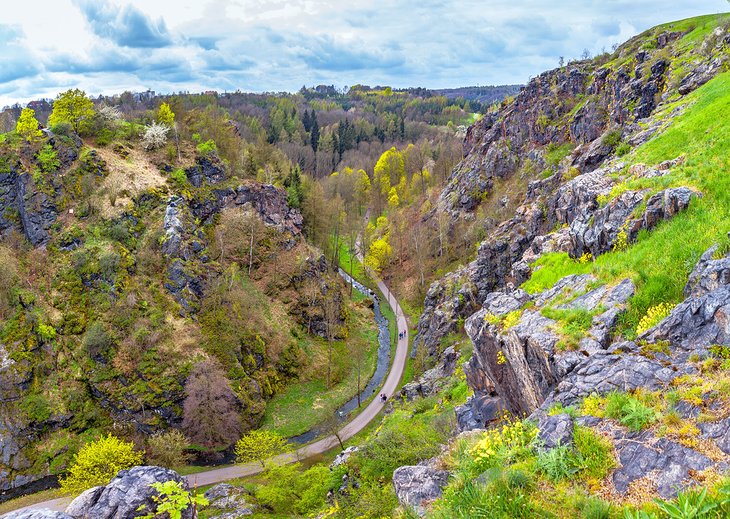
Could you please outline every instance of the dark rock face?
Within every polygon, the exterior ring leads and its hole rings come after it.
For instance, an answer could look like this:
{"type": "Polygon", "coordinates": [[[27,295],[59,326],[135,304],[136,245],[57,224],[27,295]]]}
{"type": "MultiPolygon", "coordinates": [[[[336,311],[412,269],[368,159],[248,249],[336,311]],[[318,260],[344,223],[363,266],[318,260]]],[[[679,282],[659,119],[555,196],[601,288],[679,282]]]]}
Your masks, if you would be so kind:
{"type": "Polygon", "coordinates": [[[634,211],[644,202],[645,193],[641,191],[626,191],[611,201],[604,207],[594,211],[585,210],[570,223],[571,253],[572,257],[580,257],[584,252],[589,252],[595,257],[611,250],[622,232],[625,242],[633,241],[641,229],[651,229],[663,220],[671,218],[688,207],[691,199],[696,194],[687,187],[666,189],[650,197],[646,203],[646,208],[641,218],[633,218],[634,211]]]}
{"type": "MultiPolygon", "coordinates": [[[[467,319],[465,329],[475,346],[472,358],[464,369],[469,386],[475,391],[475,396],[497,397],[511,411],[518,414],[529,414],[539,407],[551,391],[588,356],[601,353],[608,347],[610,336],[618,315],[634,292],[633,282],[625,280],[613,287],[600,286],[591,290],[590,285],[596,280],[588,275],[563,277],[553,288],[533,297],[534,307],[523,311],[517,323],[508,330],[503,330],[497,325],[490,322],[491,315],[485,307],[467,319]],[[538,310],[547,305],[553,305],[565,299],[569,301],[556,306],[562,309],[580,308],[598,312],[592,319],[592,325],[576,351],[563,351],[557,347],[560,340],[555,321],[542,315],[538,310]]],[[[503,300],[509,293],[489,296],[487,301],[503,300]]]]}
{"type": "Polygon", "coordinates": [[[15,230],[24,235],[33,246],[43,246],[49,241],[49,230],[59,214],[54,202],[47,194],[37,189],[30,175],[20,171],[19,163],[8,172],[0,174],[0,235],[5,234],[11,230],[15,230]]]}
{"type": "Polygon", "coordinates": [[[440,497],[449,477],[449,473],[441,470],[436,470],[427,466],[403,466],[395,470],[392,478],[395,491],[401,505],[412,508],[420,515],[425,515],[426,506],[440,497]]]}
{"type": "MultiPolygon", "coordinates": [[[[67,514],[76,519],[132,519],[140,515],[139,508],[145,506],[145,514],[156,511],[156,505],[152,498],[158,493],[150,486],[154,483],[163,483],[169,481],[175,481],[181,483],[186,490],[187,484],[184,479],[175,472],[165,468],[150,466],[139,466],[128,470],[121,471],[108,485],[87,491],[72,502],[66,510],[67,514]]],[[[192,506],[182,513],[182,519],[193,519],[194,513],[192,506]]]]}
{"type": "Polygon", "coordinates": [[[691,480],[691,473],[707,469],[715,465],[710,459],[697,451],[665,438],[656,438],[649,430],[638,433],[628,432],[623,428],[602,420],[594,419],[593,427],[607,434],[613,440],[618,456],[619,467],[610,476],[617,491],[622,494],[628,491],[630,484],[641,479],[646,482],[640,484],[655,486],[658,494],[666,499],[674,497],[678,490],[686,486],[691,480]]]}
{"type": "Polygon", "coordinates": [[[568,414],[549,415],[541,414],[538,420],[538,437],[542,443],[541,448],[550,449],[561,446],[567,446],[573,444],[573,432],[574,426],[572,418],[568,414]]]}
{"type": "Polygon", "coordinates": [[[438,364],[433,368],[428,370],[421,375],[418,380],[405,384],[401,390],[401,396],[408,401],[412,400],[418,396],[426,397],[439,391],[442,387],[447,378],[451,376],[455,371],[460,355],[452,346],[445,350],[441,355],[438,364]]]}
{"type": "Polygon", "coordinates": [[[199,187],[205,182],[212,184],[219,183],[225,179],[225,169],[219,157],[216,154],[197,156],[195,165],[185,171],[189,181],[194,187],[199,187]]]}
{"type": "Polygon", "coordinates": [[[730,285],[730,253],[723,258],[719,259],[713,259],[717,252],[719,246],[714,246],[707,250],[702,256],[690,275],[684,290],[685,297],[693,297],[697,298],[709,293],[725,285],[730,285]]]}
{"type": "Polygon", "coordinates": [[[254,183],[246,183],[234,189],[218,190],[213,191],[213,198],[188,204],[182,197],[174,196],[169,199],[165,215],[164,224],[165,235],[162,250],[168,261],[167,279],[165,286],[180,305],[184,314],[195,313],[203,296],[207,277],[213,276],[217,273],[209,267],[210,259],[207,254],[208,243],[202,227],[221,211],[228,208],[246,211],[253,211],[267,225],[275,228],[285,236],[285,247],[292,247],[301,234],[303,222],[300,211],[288,207],[286,192],[273,186],[254,183]]]}

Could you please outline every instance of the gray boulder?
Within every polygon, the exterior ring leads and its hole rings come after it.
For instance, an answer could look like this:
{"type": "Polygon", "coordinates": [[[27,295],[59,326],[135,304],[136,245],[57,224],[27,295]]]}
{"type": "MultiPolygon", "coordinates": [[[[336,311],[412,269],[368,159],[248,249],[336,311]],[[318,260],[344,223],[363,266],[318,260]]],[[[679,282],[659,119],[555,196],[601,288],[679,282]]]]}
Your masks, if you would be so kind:
{"type": "Polygon", "coordinates": [[[425,466],[404,466],[396,469],[393,474],[393,483],[395,491],[401,505],[411,508],[421,516],[425,515],[428,505],[437,499],[441,497],[443,489],[447,483],[449,475],[446,471],[438,470],[425,466]]]}
{"type": "Polygon", "coordinates": [[[248,493],[245,489],[224,483],[214,486],[205,492],[204,496],[209,502],[209,508],[219,509],[227,511],[221,515],[215,516],[218,519],[236,519],[254,514],[255,506],[248,503],[247,499],[248,493]]]}
{"type": "MultiPolygon", "coordinates": [[[[120,471],[117,475],[108,485],[83,493],[70,504],[66,511],[68,515],[74,519],[132,519],[140,515],[139,508],[144,505],[147,513],[156,511],[156,506],[153,497],[158,495],[151,484],[172,481],[180,482],[186,490],[188,487],[186,481],[177,473],[169,469],[153,466],[138,466],[131,469],[120,471]]],[[[191,505],[182,515],[182,519],[193,519],[194,511],[191,505]]]]}
{"type": "Polygon", "coordinates": [[[8,514],[2,516],[2,519],[74,519],[73,517],[65,513],[46,509],[42,509],[38,510],[27,510],[11,512],[8,514]]]}
{"type": "Polygon", "coordinates": [[[329,468],[332,470],[333,469],[347,462],[348,460],[354,453],[359,451],[359,447],[355,446],[350,446],[338,454],[336,456],[329,468]]]}
{"type": "Polygon", "coordinates": [[[566,413],[555,415],[540,414],[538,421],[538,437],[542,443],[542,447],[546,449],[552,449],[556,447],[572,445],[573,439],[573,434],[574,426],[572,418],[566,413]]]}
{"type": "Polygon", "coordinates": [[[690,275],[684,290],[685,297],[700,297],[721,287],[730,284],[730,253],[719,259],[714,259],[719,247],[716,245],[709,249],[703,254],[690,275]]]}

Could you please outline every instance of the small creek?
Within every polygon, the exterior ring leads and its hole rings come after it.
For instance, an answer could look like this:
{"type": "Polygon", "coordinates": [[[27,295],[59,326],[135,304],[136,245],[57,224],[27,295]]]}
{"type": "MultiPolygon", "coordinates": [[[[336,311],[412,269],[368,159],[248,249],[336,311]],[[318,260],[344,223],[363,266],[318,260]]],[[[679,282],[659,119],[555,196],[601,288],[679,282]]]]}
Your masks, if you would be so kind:
{"type": "MultiPolygon", "coordinates": [[[[363,404],[373,395],[383,382],[389,369],[391,352],[389,321],[382,315],[380,298],[371,290],[350,277],[344,270],[339,269],[339,273],[348,285],[352,283],[353,288],[373,301],[374,318],[378,328],[378,341],[377,364],[374,374],[360,393],[360,399],[363,404]]],[[[323,425],[319,425],[302,434],[287,439],[292,443],[303,444],[311,442],[327,433],[323,425]]],[[[356,395],[336,410],[336,415],[339,421],[344,422],[352,411],[358,409],[358,396],[356,395]]]]}

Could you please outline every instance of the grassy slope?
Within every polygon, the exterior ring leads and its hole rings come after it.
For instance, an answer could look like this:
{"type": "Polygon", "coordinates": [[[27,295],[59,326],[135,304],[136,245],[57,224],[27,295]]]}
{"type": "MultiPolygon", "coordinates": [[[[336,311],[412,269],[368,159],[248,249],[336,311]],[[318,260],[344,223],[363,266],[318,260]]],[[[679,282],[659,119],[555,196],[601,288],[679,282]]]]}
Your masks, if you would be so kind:
{"type": "MultiPolygon", "coordinates": [[[[697,188],[704,196],[700,199],[694,199],[687,211],[660,225],[651,232],[642,231],[634,245],[623,251],[604,254],[591,264],[581,264],[560,253],[549,254],[537,262],[541,267],[523,287],[533,293],[551,286],[555,281],[568,274],[591,272],[605,282],[614,282],[626,277],[632,278],[637,285],[637,292],[624,319],[624,330],[632,330],[648,308],[661,302],[677,302],[682,299],[682,291],[688,276],[700,255],[713,244],[725,242],[730,228],[730,177],[727,173],[730,166],[730,119],[721,115],[730,113],[730,73],[724,73],[688,96],[682,102],[691,104],[684,113],[676,117],[665,132],[637,149],[625,159],[630,163],[656,164],[662,161],[676,158],[680,150],[686,157],[686,161],[665,177],[656,179],[652,187],[659,188],[684,185],[697,188]]],[[[651,187],[644,183],[629,183],[627,187],[651,187]]]]}

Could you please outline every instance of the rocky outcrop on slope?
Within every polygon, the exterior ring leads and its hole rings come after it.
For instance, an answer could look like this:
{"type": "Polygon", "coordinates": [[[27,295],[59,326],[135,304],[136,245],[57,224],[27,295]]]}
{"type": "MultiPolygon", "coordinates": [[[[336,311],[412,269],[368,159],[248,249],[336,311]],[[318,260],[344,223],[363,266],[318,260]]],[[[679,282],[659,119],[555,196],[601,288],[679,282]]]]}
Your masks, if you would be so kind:
{"type": "Polygon", "coordinates": [[[43,246],[50,240],[49,229],[58,217],[58,210],[52,197],[37,188],[30,174],[24,172],[19,163],[4,171],[0,170],[0,236],[7,234],[10,230],[14,230],[24,235],[33,246],[43,246]]]}
{"type": "Polygon", "coordinates": [[[401,466],[394,471],[392,480],[396,494],[401,504],[411,508],[423,517],[428,505],[440,497],[449,477],[449,473],[445,471],[419,465],[420,466],[401,466]]]}
{"type": "Polygon", "coordinates": [[[196,312],[203,295],[207,276],[215,275],[215,270],[210,267],[211,258],[208,253],[208,242],[202,226],[211,222],[213,217],[225,209],[234,209],[255,214],[260,217],[263,223],[281,233],[284,246],[290,249],[301,235],[303,221],[300,211],[288,207],[286,192],[273,186],[254,183],[246,183],[236,188],[213,190],[212,197],[201,200],[195,200],[189,203],[182,197],[175,195],[168,200],[164,222],[165,237],[162,246],[162,251],[168,262],[166,288],[180,305],[184,314],[196,312]]]}
{"type": "Polygon", "coordinates": [[[46,509],[41,509],[39,510],[29,510],[14,512],[4,515],[2,519],[75,519],[72,517],[65,513],[46,509]]]}
{"type": "MultiPolygon", "coordinates": [[[[66,514],[75,519],[132,519],[140,515],[140,507],[144,507],[145,513],[154,513],[158,506],[152,497],[160,495],[151,485],[155,483],[163,483],[169,481],[174,481],[182,484],[183,488],[188,489],[187,483],[180,475],[169,469],[151,466],[139,466],[128,470],[120,471],[114,479],[106,486],[89,489],[76,498],[66,510],[66,514]]],[[[192,519],[196,516],[192,504],[182,514],[181,519],[192,519]]]]}
{"type": "MultiPolygon", "coordinates": [[[[465,366],[467,381],[477,397],[498,398],[504,408],[519,414],[529,414],[539,407],[552,389],[586,357],[603,351],[607,348],[619,315],[634,292],[633,282],[625,280],[613,287],[600,286],[591,288],[597,281],[591,275],[565,277],[551,289],[531,298],[532,307],[522,311],[517,322],[505,330],[502,319],[515,304],[485,307],[467,320],[465,328],[475,347],[472,358],[465,366]],[[562,337],[561,322],[542,315],[552,309],[567,311],[581,311],[590,313],[590,326],[578,344],[571,347],[566,346],[562,337]]],[[[492,301],[509,297],[510,293],[500,292],[490,297],[492,301]]],[[[485,416],[480,408],[480,418],[486,423],[495,417],[485,416]]],[[[524,300],[526,294],[517,290],[516,301],[524,300]]]]}
{"type": "Polygon", "coordinates": [[[196,157],[195,165],[185,170],[186,175],[191,184],[196,187],[201,187],[204,182],[212,184],[222,182],[225,178],[225,167],[217,154],[211,154],[209,155],[203,155],[196,157]]]}

